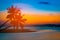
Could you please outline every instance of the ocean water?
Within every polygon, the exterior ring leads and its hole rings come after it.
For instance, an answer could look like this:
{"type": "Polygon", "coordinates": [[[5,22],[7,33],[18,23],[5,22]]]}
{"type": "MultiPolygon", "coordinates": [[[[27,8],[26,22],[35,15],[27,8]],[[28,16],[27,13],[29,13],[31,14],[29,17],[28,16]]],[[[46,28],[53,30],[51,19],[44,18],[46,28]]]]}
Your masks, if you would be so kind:
{"type": "Polygon", "coordinates": [[[0,33],[0,40],[60,40],[60,27],[27,27],[27,29],[30,29],[37,30],[37,32],[32,32],[20,33],[0,33]]]}
{"type": "Polygon", "coordinates": [[[34,27],[38,30],[53,30],[60,31],[60,27],[34,27]]]}

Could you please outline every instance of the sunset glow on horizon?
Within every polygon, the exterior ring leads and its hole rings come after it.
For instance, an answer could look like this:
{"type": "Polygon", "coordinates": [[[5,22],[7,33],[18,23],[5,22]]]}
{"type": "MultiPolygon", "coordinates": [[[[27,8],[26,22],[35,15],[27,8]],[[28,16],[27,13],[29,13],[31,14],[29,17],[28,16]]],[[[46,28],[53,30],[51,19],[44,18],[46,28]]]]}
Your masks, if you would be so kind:
{"type": "MultiPolygon", "coordinates": [[[[48,15],[44,14],[35,14],[31,13],[33,14],[28,13],[30,14],[27,13],[23,15],[25,16],[22,18],[26,18],[27,20],[25,24],[27,25],[31,25],[40,24],[59,24],[60,22],[60,18],[59,20],[60,15],[58,14],[52,14],[54,15],[46,14],[48,15]]],[[[8,19],[6,17],[8,13],[4,13],[2,14],[1,12],[1,15],[2,19],[0,20],[4,20],[4,21],[8,19]]]]}

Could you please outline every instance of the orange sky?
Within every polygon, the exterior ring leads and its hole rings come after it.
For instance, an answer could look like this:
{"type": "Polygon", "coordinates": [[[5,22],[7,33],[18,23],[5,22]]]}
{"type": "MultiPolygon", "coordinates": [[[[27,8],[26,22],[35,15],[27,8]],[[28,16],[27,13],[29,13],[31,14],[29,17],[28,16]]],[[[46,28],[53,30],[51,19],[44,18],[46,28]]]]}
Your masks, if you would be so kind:
{"type": "Polygon", "coordinates": [[[59,20],[60,15],[49,15],[43,14],[45,15],[37,14],[26,14],[25,17],[27,20],[27,22],[25,23],[32,24],[42,24],[55,23],[60,23],[60,18],[59,20]]]}
{"type": "MultiPolygon", "coordinates": [[[[56,23],[54,24],[60,23],[60,18],[59,20],[60,14],[55,14],[51,15],[47,14],[25,14],[24,18],[28,19],[27,20],[25,24],[31,24],[29,25],[38,24],[45,24],[52,23],[56,23]]],[[[7,13],[4,13],[0,14],[1,19],[0,17],[0,19],[4,20],[5,22],[7,13]]]]}

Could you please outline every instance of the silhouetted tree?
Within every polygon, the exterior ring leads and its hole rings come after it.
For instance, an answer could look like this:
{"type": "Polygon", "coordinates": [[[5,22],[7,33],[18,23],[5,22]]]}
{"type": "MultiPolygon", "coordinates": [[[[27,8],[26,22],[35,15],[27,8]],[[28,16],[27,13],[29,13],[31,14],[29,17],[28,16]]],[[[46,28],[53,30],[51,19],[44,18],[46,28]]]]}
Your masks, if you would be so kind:
{"type": "Polygon", "coordinates": [[[9,14],[7,16],[8,20],[9,18],[10,23],[10,25],[11,23],[15,30],[15,26],[17,31],[20,25],[22,32],[24,30],[23,27],[24,29],[24,24],[26,20],[27,19],[23,19],[23,16],[21,14],[21,10],[13,6],[11,6],[11,7],[7,9],[9,14]]]}

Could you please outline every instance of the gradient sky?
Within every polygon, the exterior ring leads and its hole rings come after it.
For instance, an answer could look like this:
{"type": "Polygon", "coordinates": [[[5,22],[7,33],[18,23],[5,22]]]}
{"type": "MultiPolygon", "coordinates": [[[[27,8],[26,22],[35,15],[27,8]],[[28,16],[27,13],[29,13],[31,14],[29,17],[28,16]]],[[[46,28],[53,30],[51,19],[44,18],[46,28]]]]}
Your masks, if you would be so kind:
{"type": "MultiPolygon", "coordinates": [[[[6,9],[9,8],[11,5],[14,5],[15,7],[17,7],[17,8],[21,8],[21,10],[25,14],[24,18],[26,18],[27,19],[26,24],[46,24],[46,23],[54,23],[54,24],[59,24],[60,23],[60,20],[59,17],[60,17],[60,0],[0,0],[0,11],[1,13],[0,13],[1,15],[0,15],[2,17],[2,19],[6,20],[6,17],[8,13],[7,12],[6,9]],[[39,2],[48,2],[49,4],[44,4],[42,3],[41,4],[39,2]],[[50,14],[53,14],[53,15],[50,15],[50,14]],[[1,11],[2,11],[2,12],[1,11]],[[2,16],[3,16],[3,17],[2,16]]],[[[1,18],[0,19],[1,19],[1,18]]]]}
{"type": "Polygon", "coordinates": [[[27,4],[38,10],[51,11],[56,12],[60,12],[60,0],[0,0],[0,11],[5,10],[10,6],[13,4],[20,3],[27,4]],[[46,5],[48,4],[39,4],[39,2],[48,2],[50,4],[46,5]]]}

